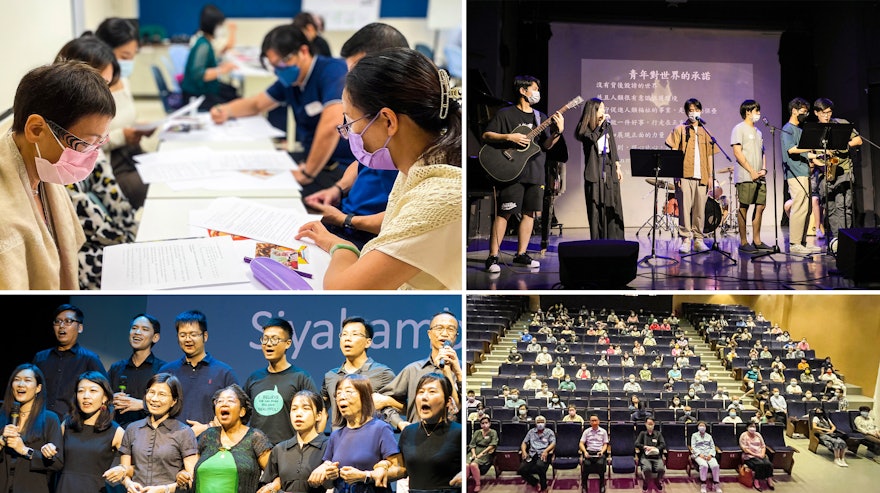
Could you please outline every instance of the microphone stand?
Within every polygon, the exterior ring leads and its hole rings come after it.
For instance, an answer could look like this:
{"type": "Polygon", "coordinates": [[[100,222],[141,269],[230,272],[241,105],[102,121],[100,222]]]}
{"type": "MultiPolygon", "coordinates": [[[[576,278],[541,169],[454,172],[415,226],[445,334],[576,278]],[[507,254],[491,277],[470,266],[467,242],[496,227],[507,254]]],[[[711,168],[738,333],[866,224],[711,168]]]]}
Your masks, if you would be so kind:
{"type": "MultiPolygon", "coordinates": [[[[713,241],[711,247],[703,251],[699,251],[681,255],[681,260],[695,255],[712,252],[716,252],[722,255],[731,261],[734,265],[738,263],[736,259],[729,253],[720,249],[718,245],[717,232],[721,224],[713,230],[713,241]]],[[[722,147],[718,146],[716,140],[706,127],[705,123],[702,119],[698,119],[700,125],[709,137],[712,144],[713,151],[717,147],[729,162],[733,162],[730,157],[722,147]]],[[[714,151],[711,155],[712,164],[711,168],[712,172],[712,177],[710,183],[714,190],[715,179],[714,151]]],[[[698,132],[695,130],[695,145],[699,145],[698,136],[698,132]]],[[[730,200],[731,211],[733,207],[733,196],[730,200]]],[[[695,166],[699,164],[695,163],[695,166]]]]}
{"type": "Polygon", "coordinates": [[[779,224],[778,217],[778,201],[776,198],[777,182],[776,167],[775,140],[776,130],[780,131],[791,136],[791,133],[780,128],[774,126],[765,118],[762,122],[770,129],[771,137],[771,149],[773,149],[773,178],[774,198],[773,202],[774,216],[774,224],[775,242],[772,250],[753,255],[751,258],[752,262],[756,262],[758,258],[771,257],[771,260],[776,261],[772,256],[778,254],[801,257],[805,260],[811,260],[812,253],[801,255],[786,253],[780,250],[778,243],[778,228],[779,224]]]}

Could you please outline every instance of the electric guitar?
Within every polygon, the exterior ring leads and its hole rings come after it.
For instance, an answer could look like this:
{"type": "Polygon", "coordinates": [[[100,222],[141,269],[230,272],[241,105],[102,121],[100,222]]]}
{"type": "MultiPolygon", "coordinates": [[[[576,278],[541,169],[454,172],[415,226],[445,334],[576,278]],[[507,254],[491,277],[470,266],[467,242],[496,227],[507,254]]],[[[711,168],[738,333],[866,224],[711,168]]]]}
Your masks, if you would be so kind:
{"type": "MultiPolygon", "coordinates": [[[[552,122],[552,118],[548,118],[532,130],[527,125],[521,125],[509,132],[524,134],[529,138],[529,144],[526,148],[507,142],[496,144],[484,144],[479,153],[479,162],[486,172],[494,179],[501,182],[508,182],[517,178],[522,172],[529,159],[542,150],[535,140],[552,122]]],[[[561,114],[581,104],[583,100],[581,96],[577,96],[556,112],[561,114]]]]}

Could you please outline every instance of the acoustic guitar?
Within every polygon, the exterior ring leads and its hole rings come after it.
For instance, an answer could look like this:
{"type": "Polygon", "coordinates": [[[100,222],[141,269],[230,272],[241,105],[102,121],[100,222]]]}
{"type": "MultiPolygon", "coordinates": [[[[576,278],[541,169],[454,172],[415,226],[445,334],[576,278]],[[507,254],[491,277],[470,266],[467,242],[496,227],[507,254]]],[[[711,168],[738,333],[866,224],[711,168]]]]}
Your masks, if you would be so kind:
{"type": "MultiPolygon", "coordinates": [[[[526,148],[507,142],[496,144],[484,144],[479,153],[479,161],[484,170],[494,179],[500,182],[508,182],[517,178],[522,172],[528,160],[542,150],[535,140],[552,122],[552,118],[549,118],[533,129],[525,125],[520,125],[510,132],[524,134],[529,138],[529,144],[526,148]]],[[[581,96],[577,96],[556,112],[561,114],[581,104],[583,100],[581,96]]]]}

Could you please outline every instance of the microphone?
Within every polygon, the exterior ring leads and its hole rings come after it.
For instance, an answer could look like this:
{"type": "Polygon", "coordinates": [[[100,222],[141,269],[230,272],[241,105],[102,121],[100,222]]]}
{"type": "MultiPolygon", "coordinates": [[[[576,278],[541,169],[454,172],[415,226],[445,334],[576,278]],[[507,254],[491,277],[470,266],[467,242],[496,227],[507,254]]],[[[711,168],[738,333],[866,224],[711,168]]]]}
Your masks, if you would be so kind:
{"type": "MultiPolygon", "coordinates": [[[[439,361],[438,366],[442,369],[445,367],[446,363],[446,359],[441,357],[439,361]]],[[[447,340],[443,343],[444,347],[451,347],[452,343],[448,340],[447,340]]]]}
{"type": "Polygon", "coordinates": [[[762,121],[765,125],[766,126],[771,126],[767,118],[763,116],[762,121]]]}
{"type": "Polygon", "coordinates": [[[126,393],[127,387],[127,376],[121,374],[120,379],[119,385],[118,387],[120,392],[125,393],[126,393]]]}
{"type": "Polygon", "coordinates": [[[701,117],[697,116],[696,118],[695,116],[695,120],[701,124],[701,125],[705,125],[707,122],[703,119],[701,117]]]}
{"type": "Polygon", "coordinates": [[[14,426],[18,427],[20,420],[20,413],[21,403],[17,401],[13,401],[12,408],[10,414],[10,423],[14,426]]]}

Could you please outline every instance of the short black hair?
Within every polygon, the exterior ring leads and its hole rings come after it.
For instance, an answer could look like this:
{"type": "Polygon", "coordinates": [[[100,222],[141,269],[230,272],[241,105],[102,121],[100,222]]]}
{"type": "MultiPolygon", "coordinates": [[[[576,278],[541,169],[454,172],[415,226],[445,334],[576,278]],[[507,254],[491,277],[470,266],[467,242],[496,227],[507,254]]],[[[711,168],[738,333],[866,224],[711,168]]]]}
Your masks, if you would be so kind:
{"type": "Polygon", "coordinates": [[[238,400],[242,409],[245,410],[245,415],[241,419],[242,424],[247,425],[249,422],[254,410],[250,397],[238,384],[232,384],[228,386],[217,390],[212,397],[212,407],[216,407],[217,400],[222,393],[228,390],[233,392],[238,400]]]}
{"type": "Polygon", "coordinates": [[[204,33],[213,37],[217,27],[224,22],[225,16],[221,10],[216,6],[212,4],[206,4],[202,9],[200,14],[199,29],[204,33]]]}
{"type": "Polygon", "coordinates": [[[829,99],[825,98],[819,98],[814,101],[812,109],[815,111],[822,111],[829,108],[833,110],[834,106],[833,102],[829,99]]]}
{"type": "Polygon", "coordinates": [[[84,319],[84,315],[81,309],[74,305],[70,304],[63,304],[56,307],[52,316],[53,319],[61,313],[65,311],[73,311],[79,323],[83,323],[84,319]]]}
{"type": "Polygon", "coordinates": [[[275,51],[279,56],[283,58],[298,51],[304,45],[308,46],[309,53],[313,55],[313,50],[312,46],[301,29],[295,27],[291,24],[287,24],[272,29],[263,39],[261,50],[261,58],[266,56],[266,53],[270,50],[275,51]]]}
{"type": "Polygon", "coordinates": [[[859,409],[860,412],[870,412],[871,410],[872,409],[868,406],[860,406],[859,409]]]}
{"type": "Polygon", "coordinates": [[[132,318],[131,323],[132,323],[138,318],[142,317],[147,319],[153,327],[154,333],[159,334],[160,332],[160,322],[156,318],[151,315],[144,313],[139,313],[132,318]]]}
{"type": "Polygon", "coordinates": [[[342,328],[351,323],[359,323],[363,325],[367,333],[367,338],[372,339],[374,332],[374,327],[362,317],[354,316],[346,318],[342,323],[340,328],[342,328]]]}
{"type": "Polygon", "coordinates": [[[138,41],[138,31],[135,25],[127,19],[116,17],[112,17],[106,19],[99,25],[94,34],[97,38],[102,40],[113,49],[133,41],[138,41]]]}
{"type": "Polygon", "coordinates": [[[303,11],[299,13],[293,18],[292,25],[296,27],[301,30],[310,25],[316,28],[316,32],[318,28],[318,24],[314,17],[311,13],[303,11]]]}
{"type": "Polygon", "coordinates": [[[67,61],[81,61],[102,72],[107,66],[112,66],[112,75],[111,80],[107,84],[111,86],[117,82],[121,73],[120,67],[110,46],[98,38],[92,35],[87,34],[67,42],[60,50],[55,59],[55,63],[67,61]]]}
{"type": "Polygon", "coordinates": [[[96,69],[80,61],[66,61],[43,66],[33,69],[22,78],[16,90],[13,106],[13,121],[12,130],[16,133],[23,133],[28,117],[37,114],[64,128],[70,128],[83,118],[92,115],[115,116],[116,108],[114,100],[107,83],[96,69]]]}
{"type": "Polygon", "coordinates": [[[293,338],[293,330],[292,326],[288,321],[281,318],[271,318],[262,324],[263,331],[270,327],[279,327],[287,333],[288,338],[293,338]]]}
{"type": "Polygon", "coordinates": [[[198,325],[202,333],[206,332],[208,330],[207,325],[207,320],[205,314],[196,310],[189,310],[180,313],[175,319],[175,327],[177,332],[179,332],[180,325],[194,323],[198,325]]]}
{"type": "Polygon", "coordinates": [[[747,99],[741,103],[740,112],[741,118],[745,118],[745,115],[750,111],[756,110],[760,110],[760,104],[756,101],[751,99],[747,99]]]}
{"type": "Polygon", "coordinates": [[[805,109],[809,110],[810,106],[808,101],[803,98],[797,97],[793,99],[788,103],[789,116],[792,110],[796,110],[805,109]]]}
{"type": "Polygon", "coordinates": [[[394,27],[384,23],[374,22],[362,27],[344,43],[340,51],[340,57],[347,58],[362,53],[366,55],[385,49],[394,47],[407,48],[409,47],[408,41],[402,33],[394,27]]]}
{"type": "Polygon", "coordinates": [[[700,101],[698,99],[694,98],[690,98],[684,102],[683,108],[685,113],[687,114],[688,112],[688,108],[692,105],[694,105],[697,109],[702,110],[702,106],[700,101]]]}
{"type": "Polygon", "coordinates": [[[520,89],[525,89],[529,87],[534,83],[536,83],[540,89],[541,83],[539,79],[533,76],[527,75],[518,75],[514,77],[513,86],[518,98],[523,97],[519,92],[520,89]]]}

